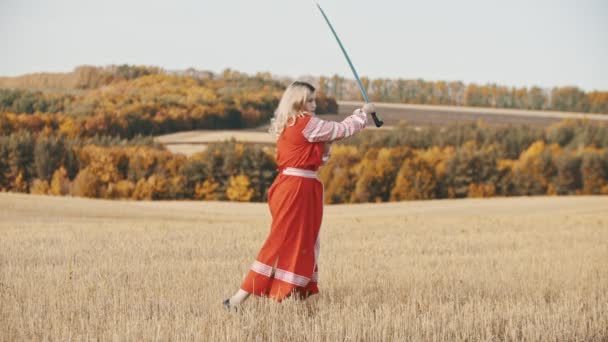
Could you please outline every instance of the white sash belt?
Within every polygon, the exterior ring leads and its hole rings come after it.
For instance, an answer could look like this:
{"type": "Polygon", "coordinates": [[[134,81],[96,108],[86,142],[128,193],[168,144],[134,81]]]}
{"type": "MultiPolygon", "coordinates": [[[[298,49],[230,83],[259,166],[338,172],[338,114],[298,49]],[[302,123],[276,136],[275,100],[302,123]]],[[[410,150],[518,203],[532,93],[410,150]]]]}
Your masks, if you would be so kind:
{"type": "Polygon", "coordinates": [[[317,171],[287,167],[281,172],[286,175],[303,177],[308,178],[317,178],[317,171]]]}

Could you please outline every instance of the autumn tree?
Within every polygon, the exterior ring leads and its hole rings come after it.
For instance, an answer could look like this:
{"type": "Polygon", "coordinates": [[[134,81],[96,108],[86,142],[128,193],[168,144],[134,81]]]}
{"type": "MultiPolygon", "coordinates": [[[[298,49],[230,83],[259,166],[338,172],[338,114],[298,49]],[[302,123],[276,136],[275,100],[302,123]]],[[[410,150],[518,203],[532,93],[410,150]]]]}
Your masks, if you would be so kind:
{"type": "Polygon", "coordinates": [[[28,181],[34,178],[35,172],[34,159],[35,137],[28,132],[19,132],[10,136],[1,142],[6,145],[0,151],[3,155],[4,165],[0,166],[3,172],[2,176],[5,189],[20,192],[28,192],[28,181]]]}
{"type": "Polygon", "coordinates": [[[65,147],[63,137],[50,136],[48,137],[41,137],[36,140],[34,151],[34,161],[36,172],[36,177],[46,181],[50,181],[52,175],[55,170],[64,163],[65,147]]]}
{"type": "Polygon", "coordinates": [[[447,163],[455,155],[455,148],[452,146],[448,146],[441,148],[435,146],[427,149],[416,151],[417,156],[427,165],[431,168],[435,183],[433,191],[436,198],[443,198],[447,197],[448,187],[446,180],[446,173],[448,172],[447,163]]]}
{"type": "Polygon", "coordinates": [[[251,188],[249,179],[248,175],[241,174],[230,177],[228,186],[226,190],[226,195],[229,200],[234,201],[246,202],[250,201],[254,194],[254,190],[251,188]]]}
{"type": "Polygon", "coordinates": [[[393,201],[431,199],[435,198],[437,182],[434,170],[427,162],[416,155],[412,155],[404,160],[396,177],[395,185],[391,192],[390,200],[393,201]]]}
{"type": "Polygon", "coordinates": [[[601,150],[593,149],[585,150],[581,157],[581,168],[582,192],[584,194],[591,194],[595,195],[600,194],[608,194],[607,190],[608,190],[608,152],[606,152],[602,155],[601,150]]]}
{"type": "Polygon", "coordinates": [[[46,181],[38,179],[34,179],[31,184],[30,187],[30,192],[31,194],[42,195],[48,195],[50,190],[49,183],[46,181]]]}
{"type": "Polygon", "coordinates": [[[608,92],[606,91],[602,92],[598,91],[594,91],[586,94],[587,100],[588,105],[589,103],[589,111],[595,113],[601,113],[608,114],[608,92]]]}
{"type": "Polygon", "coordinates": [[[60,196],[66,195],[70,194],[71,190],[71,182],[67,176],[67,172],[64,167],[59,167],[53,174],[50,186],[49,193],[53,195],[60,196]]]}
{"type": "Polygon", "coordinates": [[[368,150],[358,166],[359,170],[359,175],[353,195],[354,202],[379,202],[388,201],[395,182],[396,175],[403,159],[411,155],[412,151],[408,148],[384,148],[379,150],[373,149],[368,150]]]}
{"type": "Polygon", "coordinates": [[[106,194],[106,198],[119,199],[127,199],[132,197],[133,192],[135,189],[135,184],[131,181],[122,179],[115,183],[110,183],[107,189],[106,194]]]}
{"type": "Polygon", "coordinates": [[[324,201],[327,203],[349,203],[355,188],[358,177],[355,167],[361,160],[360,153],[356,147],[352,146],[337,145],[332,147],[331,152],[331,156],[328,162],[320,168],[319,177],[325,187],[324,192],[324,201]]]}
{"type": "Polygon", "coordinates": [[[80,171],[77,175],[73,182],[72,189],[72,195],[82,197],[86,197],[97,198],[99,193],[98,186],[99,181],[96,175],[88,169],[86,168],[80,171]]]}
{"type": "Polygon", "coordinates": [[[576,87],[562,87],[560,88],[554,88],[551,93],[551,108],[555,110],[564,111],[578,111],[585,112],[589,107],[585,93],[576,87]]]}
{"type": "Polygon", "coordinates": [[[202,154],[198,154],[193,156],[180,168],[179,173],[184,179],[184,186],[183,190],[186,198],[211,199],[216,199],[214,194],[219,185],[211,176],[209,166],[206,161],[202,158],[202,154]],[[207,184],[203,184],[208,180],[207,184]],[[199,188],[204,186],[204,189],[199,188]]]}
{"type": "Polygon", "coordinates": [[[447,161],[446,166],[447,170],[446,175],[446,183],[449,197],[467,197],[471,184],[494,184],[498,181],[497,162],[501,155],[501,151],[499,146],[495,144],[484,146],[479,150],[475,141],[469,141],[455,151],[454,156],[447,161]]]}
{"type": "Polygon", "coordinates": [[[553,188],[555,193],[559,195],[575,194],[582,188],[581,165],[582,159],[580,155],[573,151],[566,151],[555,158],[555,164],[557,173],[553,179],[553,188]]]}
{"type": "Polygon", "coordinates": [[[142,177],[136,184],[132,194],[132,199],[143,200],[152,200],[167,199],[169,192],[169,184],[167,180],[162,175],[154,174],[146,179],[142,177]]]}
{"type": "Polygon", "coordinates": [[[204,180],[203,182],[196,183],[194,190],[194,198],[201,200],[218,200],[217,192],[220,184],[214,180],[209,178],[204,180]]]}
{"type": "Polygon", "coordinates": [[[554,193],[553,186],[550,180],[556,175],[557,171],[555,164],[555,159],[562,153],[562,149],[556,144],[547,145],[542,141],[537,141],[521,154],[519,158],[513,166],[513,180],[515,195],[532,195],[537,194],[554,193]]]}

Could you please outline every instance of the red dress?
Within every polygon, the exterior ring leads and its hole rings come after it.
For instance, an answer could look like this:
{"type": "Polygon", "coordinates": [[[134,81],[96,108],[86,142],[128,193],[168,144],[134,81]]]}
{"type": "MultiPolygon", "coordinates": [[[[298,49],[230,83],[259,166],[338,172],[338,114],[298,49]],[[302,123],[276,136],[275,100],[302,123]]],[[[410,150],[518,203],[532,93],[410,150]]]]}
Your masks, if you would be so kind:
{"type": "Polygon", "coordinates": [[[312,294],[318,293],[318,280],[319,234],[323,212],[323,185],[316,177],[316,171],[324,161],[324,148],[325,142],[337,140],[353,134],[365,126],[366,116],[360,112],[358,116],[354,114],[340,123],[321,120],[316,117],[306,115],[297,118],[295,124],[284,129],[277,142],[277,164],[280,172],[269,189],[269,204],[272,220],[270,233],[241,286],[242,290],[260,296],[267,296],[280,302],[284,298],[295,293],[305,298],[312,294]]]}

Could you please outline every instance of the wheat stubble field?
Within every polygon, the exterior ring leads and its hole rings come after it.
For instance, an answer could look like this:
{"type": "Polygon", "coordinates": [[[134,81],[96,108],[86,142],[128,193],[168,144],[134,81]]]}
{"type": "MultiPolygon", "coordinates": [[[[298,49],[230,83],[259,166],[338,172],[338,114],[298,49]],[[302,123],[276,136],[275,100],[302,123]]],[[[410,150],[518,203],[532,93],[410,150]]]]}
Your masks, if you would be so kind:
{"type": "Polygon", "coordinates": [[[40,340],[57,341],[112,340],[123,341],[392,341],[514,340],[541,341],[608,341],[608,197],[555,197],[476,199],[327,206],[322,229],[320,295],[308,302],[287,301],[280,304],[254,298],[237,314],[224,311],[220,304],[239,284],[267,233],[270,219],[266,205],[210,202],[125,202],[1,193],[0,204],[0,341],[40,340]]]}

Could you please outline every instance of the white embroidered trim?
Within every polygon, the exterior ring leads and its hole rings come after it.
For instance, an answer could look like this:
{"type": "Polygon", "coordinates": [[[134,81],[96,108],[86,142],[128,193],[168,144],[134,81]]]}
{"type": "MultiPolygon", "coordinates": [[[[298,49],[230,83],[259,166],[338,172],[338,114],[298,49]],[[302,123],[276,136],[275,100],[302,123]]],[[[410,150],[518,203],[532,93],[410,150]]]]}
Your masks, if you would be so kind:
{"type": "Polygon", "coordinates": [[[352,132],[351,134],[351,129],[350,125],[345,125],[344,127],[345,129],[344,138],[346,138],[350,136],[351,136],[352,132]]]}
{"type": "Polygon", "coordinates": [[[288,167],[284,169],[282,173],[287,175],[304,177],[307,178],[317,178],[317,172],[315,171],[310,170],[288,167]]]}
{"type": "Polygon", "coordinates": [[[265,276],[270,277],[272,273],[272,267],[268,265],[262,263],[256,260],[252,265],[250,269],[257,273],[258,273],[265,276]]]}
{"type": "Polygon", "coordinates": [[[335,140],[338,132],[338,124],[336,122],[332,122],[332,132],[330,140],[333,141],[335,140]]]}
{"type": "Polygon", "coordinates": [[[315,129],[312,132],[309,137],[309,141],[313,141],[318,135],[320,131],[323,127],[323,123],[319,119],[313,118],[315,120],[313,124],[314,125],[316,125],[315,129]]]}
{"type": "MultiPolygon", "coordinates": [[[[305,287],[312,279],[302,276],[298,275],[288,271],[276,268],[274,278],[278,279],[297,286],[301,287],[305,287]]],[[[272,267],[268,265],[262,263],[256,260],[250,268],[255,272],[265,276],[270,277],[272,273],[272,267]]],[[[318,280],[318,272],[313,272],[313,279],[315,276],[318,280]]]]}
{"type": "Polygon", "coordinates": [[[292,273],[291,272],[279,269],[276,269],[275,276],[275,278],[286,282],[297,286],[304,287],[310,282],[310,278],[305,277],[292,273]]]}

